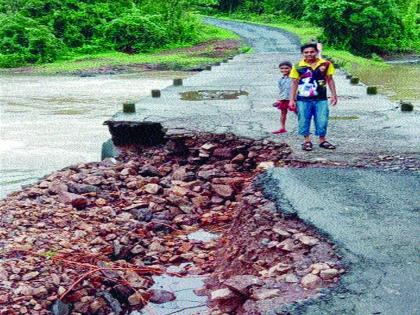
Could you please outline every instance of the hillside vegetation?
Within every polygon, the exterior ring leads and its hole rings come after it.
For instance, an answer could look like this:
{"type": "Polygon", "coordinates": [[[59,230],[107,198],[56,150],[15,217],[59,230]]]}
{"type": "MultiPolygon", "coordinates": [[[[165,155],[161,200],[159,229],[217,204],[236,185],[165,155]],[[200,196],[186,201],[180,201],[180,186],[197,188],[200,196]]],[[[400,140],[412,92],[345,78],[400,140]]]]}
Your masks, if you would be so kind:
{"type": "Polygon", "coordinates": [[[147,0],[0,0],[0,67],[15,67],[31,63],[42,63],[51,62],[66,54],[86,54],[110,51],[114,51],[132,54],[149,52],[157,49],[178,47],[196,43],[207,35],[203,31],[201,22],[187,10],[187,1],[171,0],[159,1],[147,0]]]}
{"type": "Polygon", "coordinates": [[[201,0],[201,11],[210,14],[227,14],[231,17],[270,23],[283,23],[306,26],[309,22],[313,27],[321,28],[321,33],[318,39],[330,46],[339,49],[347,50],[358,55],[369,56],[373,54],[383,55],[401,53],[420,52],[420,0],[324,0],[320,1],[306,0],[299,1],[291,0],[201,0]]]}

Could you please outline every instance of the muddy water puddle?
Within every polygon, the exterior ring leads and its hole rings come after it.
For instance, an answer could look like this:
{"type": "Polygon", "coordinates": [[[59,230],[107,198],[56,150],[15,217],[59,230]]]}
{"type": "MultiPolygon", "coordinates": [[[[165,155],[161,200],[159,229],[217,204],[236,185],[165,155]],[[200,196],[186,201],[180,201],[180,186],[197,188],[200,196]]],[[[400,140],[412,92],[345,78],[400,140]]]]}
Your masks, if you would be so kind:
{"type": "Polygon", "coordinates": [[[188,239],[190,240],[206,242],[215,240],[220,237],[220,235],[206,231],[202,229],[201,229],[189,234],[188,235],[188,239]]]}
{"type": "Polygon", "coordinates": [[[74,164],[100,160],[101,148],[102,143],[110,137],[107,128],[101,124],[116,112],[124,101],[135,101],[144,96],[149,95],[151,89],[161,89],[171,84],[174,77],[180,77],[180,73],[157,73],[113,75],[103,75],[91,77],[19,75],[0,75],[0,198],[5,197],[7,193],[20,189],[21,185],[28,184],[53,171],[74,164]]]}
{"type": "Polygon", "coordinates": [[[198,91],[189,91],[180,93],[182,100],[194,101],[213,100],[230,100],[237,99],[241,96],[250,94],[248,92],[241,90],[200,90],[198,91]]]}
{"type": "Polygon", "coordinates": [[[420,108],[420,83],[418,79],[420,76],[420,63],[401,62],[399,63],[390,63],[390,67],[386,68],[373,68],[375,69],[357,68],[353,69],[352,74],[360,77],[362,82],[368,85],[374,85],[379,87],[379,92],[385,94],[395,101],[404,100],[413,102],[418,111],[420,108]]]}
{"type": "Polygon", "coordinates": [[[134,311],[129,315],[142,315],[155,314],[159,315],[180,314],[187,315],[206,314],[208,310],[206,296],[198,296],[195,292],[195,290],[201,289],[204,285],[205,276],[191,276],[179,277],[171,274],[184,273],[186,268],[194,266],[192,264],[186,263],[179,266],[173,266],[167,269],[168,274],[152,277],[155,282],[151,289],[168,291],[173,293],[175,297],[174,300],[162,304],[150,303],[143,309],[140,311],[134,311]]]}
{"type": "MultiPolygon", "coordinates": [[[[178,266],[172,266],[168,267],[165,274],[158,276],[153,276],[154,284],[150,289],[167,291],[173,293],[174,299],[165,303],[160,304],[152,303],[148,303],[142,310],[131,312],[130,315],[146,315],[150,314],[163,315],[177,314],[190,315],[207,314],[209,310],[207,297],[198,295],[197,290],[203,289],[206,275],[196,275],[188,274],[189,270],[194,269],[194,264],[190,263],[184,263],[178,266]]],[[[201,229],[200,229],[187,235],[189,240],[200,242],[207,242],[216,240],[220,235],[201,229]]]]}

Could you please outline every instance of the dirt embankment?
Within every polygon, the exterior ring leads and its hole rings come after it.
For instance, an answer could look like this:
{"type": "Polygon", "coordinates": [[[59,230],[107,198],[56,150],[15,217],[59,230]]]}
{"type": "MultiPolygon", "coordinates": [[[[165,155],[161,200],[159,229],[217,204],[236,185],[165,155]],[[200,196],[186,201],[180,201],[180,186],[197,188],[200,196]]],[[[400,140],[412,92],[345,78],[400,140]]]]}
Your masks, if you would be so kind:
{"type": "Polygon", "coordinates": [[[178,276],[206,275],[205,287],[195,293],[209,296],[208,313],[259,314],[274,307],[318,294],[321,288],[333,286],[344,270],[330,243],[298,220],[284,218],[253,183],[255,176],[268,167],[283,165],[290,152],[288,145],[238,138],[231,135],[191,134],[183,137],[183,141],[170,137],[165,146],[129,148],[117,159],[73,166],[51,174],[37,184],[11,195],[0,203],[0,244],[1,248],[0,273],[0,314],[121,314],[174,300],[174,292],[152,288],[156,276],[166,273],[168,267],[190,262],[178,276]],[[206,241],[192,239],[188,235],[200,229],[220,234],[218,239],[206,241]]]}
{"type": "MultiPolygon", "coordinates": [[[[68,74],[86,77],[98,75],[113,75],[127,73],[131,73],[151,71],[201,71],[205,70],[206,66],[210,65],[225,58],[232,57],[240,53],[242,44],[241,40],[213,40],[187,48],[181,48],[168,50],[155,54],[156,62],[149,62],[145,63],[120,61],[110,59],[95,57],[90,57],[87,59],[81,59],[77,61],[67,61],[70,63],[82,63],[87,61],[96,62],[102,64],[100,66],[85,68],[78,70],[67,71],[57,70],[54,74],[68,74]],[[206,63],[193,63],[186,65],[181,64],[174,61],[170,62],[159,60],[159,56],[181,55],[187,58],[202,57],[211,59],[206,63]],[[210,61],[214,58],[214,62],[210,61]]],[[[42,74],[46,71],[40,67],[33,67],[29,66],[10,69],[0,69],[0,74],[42,74]]],[[[48,75],[53,71],[47,71],[48,75]]]]}

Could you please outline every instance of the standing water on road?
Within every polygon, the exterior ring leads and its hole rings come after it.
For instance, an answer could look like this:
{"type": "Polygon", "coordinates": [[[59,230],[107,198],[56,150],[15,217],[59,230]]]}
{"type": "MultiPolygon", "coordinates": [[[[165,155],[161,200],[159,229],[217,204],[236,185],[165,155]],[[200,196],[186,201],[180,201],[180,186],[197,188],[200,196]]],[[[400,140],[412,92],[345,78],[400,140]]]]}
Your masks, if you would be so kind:
{"type": "Polygon", "coordinates": [[[110,136],[106,126],[103,126],[103,122],[121,108],[122,102],[129,100],[137,101],[141,97],[149,94],[151,89],[157,88],[161,89],[171,84],[174,73],[148,73],[139,74],[87,77],[83,78],[72,76],[32,76],[24,75],[0,77],[0,198],[5,197],[7,193],[17,190],[24,184],[32,183],[41,177],[53,171],[76,163],[96,161],[100,160],[101,146],[110,136]]]}
{"type": "Polygon", "coordinates": [[[362,82],[368,85],[375,85],[379,87],[379,92],[384,94],[397,101],[401,100],[410,101],[415,105],[416,109],[420,110],[420,82],[418,78],[420,78],[420,59],[415,62],[410,63],[398,62],[390,62],[390,67],[382,69],[368,69],[364,68],[356,69],[352,72],[356,75],[359,76],[362,82]]]}

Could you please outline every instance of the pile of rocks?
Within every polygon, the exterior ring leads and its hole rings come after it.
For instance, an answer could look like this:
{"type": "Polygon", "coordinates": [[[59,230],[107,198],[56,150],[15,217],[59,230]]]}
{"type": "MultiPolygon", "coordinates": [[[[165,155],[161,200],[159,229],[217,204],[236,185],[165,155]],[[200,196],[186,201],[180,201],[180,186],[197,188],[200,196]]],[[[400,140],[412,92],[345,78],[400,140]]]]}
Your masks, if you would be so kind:
{"type": "Polygon", "coordinates": [[[217,260],[211,264],[216,267],[207,281],[207,292],[212,303],[213,314],[233,313],[238,314],[263,314],[282,305],[307,298],[319,293],[320,288],[333,286],[338,280],[340,275],[344,270],[339,258],[334,252],[334,246],[321,236],[297,219],[285,218],[277,212],[275,204],[265,199],[262,193],[255,190],[251,185],[243,190],[241,199],[232,224],[216,253],[217,260]]]}
{"type": "Polygon", "coordinates": [[[286,283],[302,289],[299,298],[310,295],[319,288],[337,280],[337,260],[329,245],[298,221],[287,221],[275,212],[275,208],[252,184],[254,177],[264,169],[280,164],[291,152],[287,145],[247,139],[240,139],[232,135],[192,134],[170,138],[166,145],[126,149],[117,160],[108,159],[101,162],[76,165],[51,174],[38,183],[10,195],[0,202],[0,246],[2,250],[0,265],[0,311],[9,314],[108,314],[112,312],[116,314],[143,308],[148,302],[163,303],[174,298],[170,292],[150,289],[153,284],[152,276],[164,273],[167,267],[185,262],[193,263],[186,272],[193,274],[209,274],[208,291],[216,314],[221,309],[217,301],[228,301],[226,296],[220,299],[219,288],[232,295],[234,308],[246,307],[240,304],[252,296],[252,301],[271,300],[278,292],[269,283],[286,283]],[[188,238],[188,234],[201,228],[218,232],[222,235],[218,241],[203,242],[188,238]],[[238,295],[234,277],[247,274],[259,287],[248,286],[238,295]],[[329,248],[325,257],[315,256],[325,248],[329,248]]]}
{"type": "Polygon", "coordinates": [[[420,172],[420,160],[418,156],[412,155],[397,155],[381,154],[383,155],[367,156],[360,160],[355,163],[355,167],[366,168],[374,168],[386,171],[406,171],[418,173],[420,172]]]}

